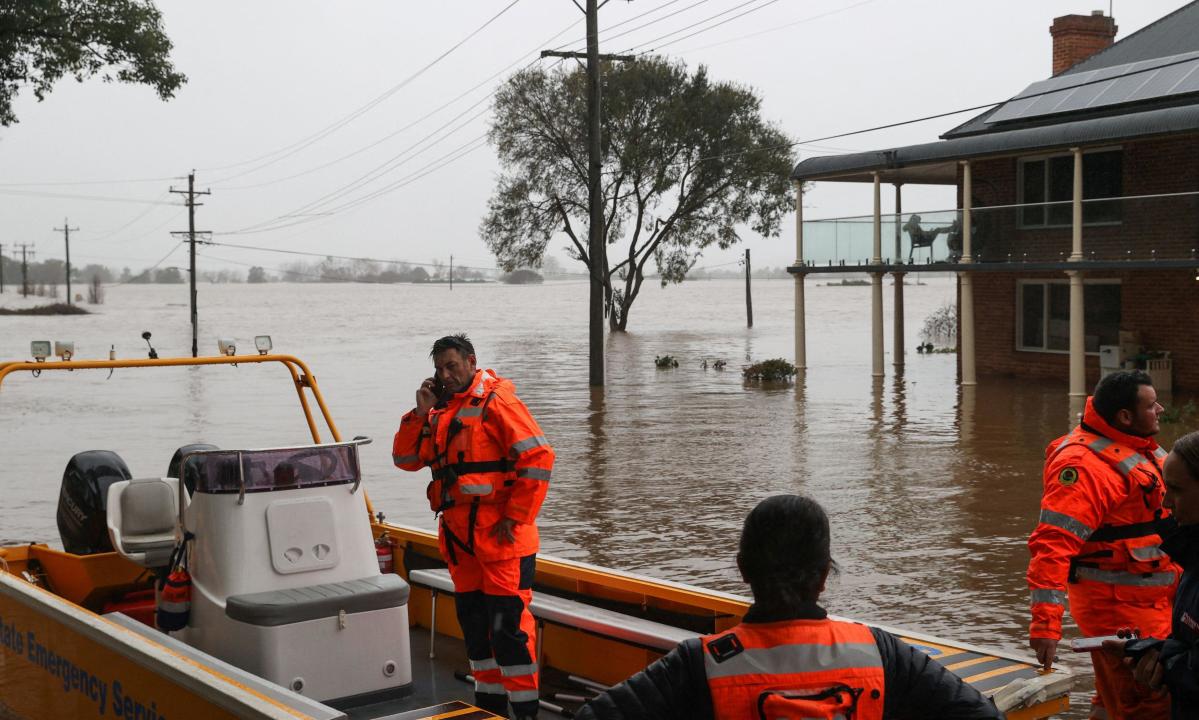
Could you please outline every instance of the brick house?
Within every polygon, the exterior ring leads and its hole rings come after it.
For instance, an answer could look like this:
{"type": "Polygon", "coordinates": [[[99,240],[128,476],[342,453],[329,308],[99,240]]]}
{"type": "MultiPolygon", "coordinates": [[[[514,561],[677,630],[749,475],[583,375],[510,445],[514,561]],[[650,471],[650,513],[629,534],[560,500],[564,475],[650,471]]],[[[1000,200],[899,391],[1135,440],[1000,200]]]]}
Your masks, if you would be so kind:
{"type": "Polygon", "coordinates": [[[902,277],[919,265],[920,272],[952,272],[958,276],[959,374],[962,385],[973,385],[979,375],[1015,375],[1068,380],[1071,397],[1083,398],[1104,367],[1124,363],[1148,366],[1160,385],[1199,391],[1199,156],[1199,2],[1192,2],[1117,43],[1115,22],[1102,14],[1061,16],[1053,21],[1053,76],[1034,83],[1013,98],[944,133],[940,141],[885,150],[805,159],[791,173],[795,182],[866,182],[875,185],[875,213],[863,217],[803,221],[801,201],[797,203],[797,263],[789,269],[796,280],[796,354],[799,366],[806,360],[802,293],[805,276],[819,273],[868,272],[873,283],[875,376],[883,375],[882,284],[884,275],[893,275],[896,324],[894,358],[902,364],[902,277]],[[911,184],[955,185],[958,207],[941,213],[901,213],[901,187],[911,184]],[[882,184],[894,185],[897,213],[885,215],[880,211],[882,184]]]}

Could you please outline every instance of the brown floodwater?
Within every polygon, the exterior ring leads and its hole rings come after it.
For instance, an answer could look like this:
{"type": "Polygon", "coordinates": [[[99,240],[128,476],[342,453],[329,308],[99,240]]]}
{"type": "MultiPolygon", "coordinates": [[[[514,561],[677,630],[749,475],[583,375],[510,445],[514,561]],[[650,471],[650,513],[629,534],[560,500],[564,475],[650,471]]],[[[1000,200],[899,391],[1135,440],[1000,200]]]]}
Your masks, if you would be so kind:
{"type": "MultiPolygon", "coordinates": [[[[952,278],[911,275],[906,289],[907,355],[901,371],[890,354],[890,291],[887,287],[887,378],[870,378],[869,287],[826,286],[820,278],[807,281],[809,369],[792,387],[745,387],[740,378],[743,363],[792,355],[792,280],[754,281],[754,328],[746,328],[743,284],[733,280],[698,281],[664,289],[649,284],[631,312],[630,332],[607,337],[607,387],[596,391],[587,386],[586,284],[576,281],[535,286],[445,285],[201,285],[201,349],[215,354],[218,335],[250,349],[254,334],[271,333],[276,350],[304,358],[317,376],[343,436],[368,435],[376,441],[363,450],[366,485],[376,507],[394,521],[433,528],[424,496],[425,474],[406,474],[390,466],[390,438],[429,367],[428,347],[438,335],[465,330],[474,339],[482,365],[512,379],[558,453],[552,486],[540,520],[544,552],[726,591],[743,592],[732,559],[744,514],[764,496],[788,492],[810,493],[829,510],[839,573],[823,598],[831,612],[1023,653],[1027,623],[1026,538],[1037,518],[1043,448],[1071,425],[1065,383],[989,377],[967,392],[955,383],[956,355],[914,352],[923,319],[955,298],[952,278]],[[678,368],[657,370],[653,358],[669,353],[679,360],[678,368]],[[716,359],[726,360],[727,370],[710,369],[716,359]]],[[[136,476],[164,474],[175,447],[200,440],[228,448],[304,443],[308,434],[284,370],[244,365],[234,368],[97,371],[10,377],[0,389],[0,482],[5,498],[0,540],[58,542],[54,515],[61,473],[72,453],[97,448],[117,450],[136,476]]],[[[75,340],[78,357],[145,356],[144,329],[163,357],[188,353],[190,346],[186,286],[111,287],[93,316],[0,318],[0,360],[26,358],[30,339],[75,340]]],[[[1165,444],[1188,428],[1166,425],[1165,444]]]]}

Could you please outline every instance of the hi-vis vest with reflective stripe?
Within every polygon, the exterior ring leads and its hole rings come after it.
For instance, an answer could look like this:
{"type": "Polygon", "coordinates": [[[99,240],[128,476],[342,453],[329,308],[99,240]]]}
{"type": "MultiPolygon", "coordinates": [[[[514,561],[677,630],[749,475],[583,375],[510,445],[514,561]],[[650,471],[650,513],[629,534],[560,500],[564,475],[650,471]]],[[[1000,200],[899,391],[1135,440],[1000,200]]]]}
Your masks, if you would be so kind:
{"type": "MultiPolygon", "coordinates": [[[[494,401],[497,394],[504,391],[497,379],[483,370],[465,397],[455,397],[445,409],[430,411],[427,427],[422,430],[422,442],[431,441],[436,454],[432,467],[433,479],[426,490],[431,509],[436,513],[475,501],[487,504],[504,504],[509,494],[506,490],[515,476],[513,459],[526,450],[547,443],[543,437],[538,436],[521,440],[512,448],[500,447],[484,427],[489,405],[494,401]]],[[[530,468],[525,473],[540,472],[537,468],[530,468]]]]}
{"type": "MultiPolygon", "coordinates": [[[[1121,475],[1129,484],[1130,491],[1124,502],[1108,513],[1115,520],[1093,529],[1067,513],[1046,509],[1041,510],[1040,522],[1060,528],[1085,541],[1073,563],[1071,580],[1086,580],[1108,584],[1136,587],[1159,587],[1172,585],[1177,576],[1172,570],[1160,571],[1166,558],[1159,548],[1160,539],[1154,527],[1164,494],[1159,465],[1168,453],[1160,447],[1155,448],[1153,460],[1120,443],[1078,427],[1062,439],[1053,452],[1054,457],[1071,445],[1083,446],[1121,475]]],[[[1060,603],[1059,592],[1033,590],[1033,602],[1043,601],[1060,603]]]]}
{"type": "Polygon", "coordinates": [[[705,670],[712,697],[715,720],[763,720],[835,718],[842,720],[875,720],[883,717],[884,671],[876,642],[868,627],[859,624],[823,619],[819,620],[796,620],[772,623],[743,623],[724,633],[708,636],[703,639],[705,670]]]}

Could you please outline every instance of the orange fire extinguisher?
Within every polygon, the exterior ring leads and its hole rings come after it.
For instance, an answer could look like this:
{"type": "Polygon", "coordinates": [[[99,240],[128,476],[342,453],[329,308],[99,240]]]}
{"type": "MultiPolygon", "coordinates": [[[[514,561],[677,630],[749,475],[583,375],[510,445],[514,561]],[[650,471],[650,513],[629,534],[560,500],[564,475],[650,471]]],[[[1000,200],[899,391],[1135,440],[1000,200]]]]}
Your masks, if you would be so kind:
{"type": "Polygon", "coordinates": [[[377,538],[375,543],[376,551],[380,572],[385,574],[394,572],[394,558],[393,549],[388,535],[385,531],[377,538]]]}

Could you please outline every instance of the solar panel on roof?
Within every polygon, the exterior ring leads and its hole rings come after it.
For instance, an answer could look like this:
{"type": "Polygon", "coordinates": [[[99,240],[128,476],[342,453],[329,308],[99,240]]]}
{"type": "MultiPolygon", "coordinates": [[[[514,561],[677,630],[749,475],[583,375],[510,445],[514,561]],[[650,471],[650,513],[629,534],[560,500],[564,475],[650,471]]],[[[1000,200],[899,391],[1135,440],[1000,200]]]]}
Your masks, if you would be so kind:
{"type": "Polygon", "coordinates": [[[1199,51],[1172,56],[1141,61],[1089,71],[1056,76],[1033,84],[1003,105],[986,120],[991,124],[1104,107],[1129,102],[1134,102],[1199,92],[1199,51]]]}

